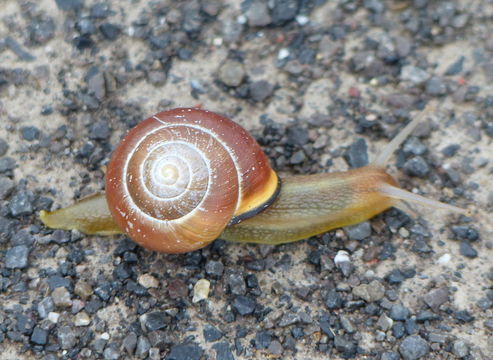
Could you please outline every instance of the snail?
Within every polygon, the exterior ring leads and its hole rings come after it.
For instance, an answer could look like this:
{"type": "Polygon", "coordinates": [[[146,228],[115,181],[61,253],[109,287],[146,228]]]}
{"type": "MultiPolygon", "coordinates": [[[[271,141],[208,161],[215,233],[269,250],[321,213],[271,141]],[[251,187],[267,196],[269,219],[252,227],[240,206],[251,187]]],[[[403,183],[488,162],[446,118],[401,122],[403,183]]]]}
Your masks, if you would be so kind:
{"type": "Polygon", "coordinates": [[[423,197],[399,188],[395,179],[385,171],[385,165],[392,154],[430,110],[426,110],[408,124],[382,151],[370,165],[344,172],[289,176],[282,179],[273,171],[266,156],[254,138],[238,124],[218,114],[198,108],[178,108],[159,113],[145,120],[129,131],[115,150],[108,165],[106,177],[106,194],[93,195],[65,208],[52,212],[42,211],[39,218],[49,228],[76,229],[84,233],[104,235],[124,233],[145,248],[167,253],[180,253],[195,250],[205,246],[217,238],[234,241],[273,244],[292,242],[337,228],[362,222],[393,206],[406,209],[406,201],[455,212],[466,213],[463,209],[423,197]]]}

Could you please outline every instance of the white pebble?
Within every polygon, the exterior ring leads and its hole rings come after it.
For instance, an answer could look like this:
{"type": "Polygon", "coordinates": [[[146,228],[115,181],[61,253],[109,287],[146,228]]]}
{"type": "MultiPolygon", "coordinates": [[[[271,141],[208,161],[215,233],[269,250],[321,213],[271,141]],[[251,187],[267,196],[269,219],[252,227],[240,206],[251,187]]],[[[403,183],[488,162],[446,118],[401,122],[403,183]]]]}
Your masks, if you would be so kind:
{"type": "Polygon", "coordinates": [[[193,296],[192,301],[193,303],[197,303],[208,298],[210,287],[210,282],[206,279],[201,279],[194,285],[193,292],[193,296]]]}
{"type": "Polygon", "coordinates": [[[445,265],[450,262],[451,258],[451,255],[448,253],[443,254],[445,255],[440,256],[440,258],[438,258],[437,263],[441,265],[445,265]]]}

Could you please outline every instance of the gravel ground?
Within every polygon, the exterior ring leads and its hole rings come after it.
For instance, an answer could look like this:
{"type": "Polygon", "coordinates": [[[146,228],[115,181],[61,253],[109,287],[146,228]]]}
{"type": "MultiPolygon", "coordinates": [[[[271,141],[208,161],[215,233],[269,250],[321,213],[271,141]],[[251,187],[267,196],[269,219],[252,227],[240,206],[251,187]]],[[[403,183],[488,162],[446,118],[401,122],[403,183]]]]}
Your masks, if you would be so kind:
{"type": "Polygon", "coordinates": [[[426,0],[364,0],[181,1],[3,0],[0,4],[0,350],[0,359],[220,359],[284,358],[289,359],[493,359],[493,223],[491,219],[493,198],[493,3],[489,0],[430,1],[426,0]],[[274,247],[229,243],[219,240],[202,250],[182,255],[163,255],[144,250],[122,236],[106,238],[43,228],[38,218],[38,210],[58,208],[103,188],[105,168],[112,150],[126,130],[156,112],[178,106],[201,106],[227,115],[251,131],[281,174],[339,171],[364,164],[427,102],[437,107],[432,120],[422,125],[397,153],[389,167],[404,188],[471,209],[475,214],[469,218],[422,208],[413,219],[394,208],[368,222],[291,244],[274,247]],[[208,295],[199,289],[210,286],[208,295]]]}

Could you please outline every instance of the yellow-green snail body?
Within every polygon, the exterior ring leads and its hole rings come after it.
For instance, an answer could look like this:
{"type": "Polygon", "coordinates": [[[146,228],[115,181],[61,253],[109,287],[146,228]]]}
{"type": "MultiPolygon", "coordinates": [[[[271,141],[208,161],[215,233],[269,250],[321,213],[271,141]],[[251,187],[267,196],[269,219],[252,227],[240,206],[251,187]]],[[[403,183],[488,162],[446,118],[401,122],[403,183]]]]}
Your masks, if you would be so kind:
{"type": "Polygon", "coordinates": [[[114,152],[109,164],[106,179],[106,193],[93,195],[70,206],[53,212],[41,211],[40,218],[50,228],[75,229],[85,233],[105,235],[124,233],[146,248],[167,253],[178,253],[196,250],[205,246],[217,238],[234,241],[274,244],[287,243],[366,220],[393,206],[404,207],[403,201],[410,201],[447,210],[464,213],[463,209],[422,197],[399,188],[395,179],[385,172],[385,165],[389,157],[419,123],[420,116],[406,126],[385,148],[371,165],[343,172],[291,176],[280,179],[272,169],[267,158],[253,137],[239,125],[221,115],[197,108],[179,108],[156,114],[131,129],[114,152]]]}

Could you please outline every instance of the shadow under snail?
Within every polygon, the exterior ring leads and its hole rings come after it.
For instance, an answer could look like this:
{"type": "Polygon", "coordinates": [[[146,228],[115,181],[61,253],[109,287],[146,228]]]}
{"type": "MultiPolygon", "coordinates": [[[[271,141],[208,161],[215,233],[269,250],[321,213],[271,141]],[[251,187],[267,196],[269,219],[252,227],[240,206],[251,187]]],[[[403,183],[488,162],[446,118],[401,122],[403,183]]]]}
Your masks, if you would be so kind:
{"type": "Polygon", "coordinates": [[[405,201],[462,213],[463,209],[426,198],[399,188],[395,179],[384,170],[390,156],[412,131],[428,111],[423,112],[406,126],[382,151],[371,165],[342,172],[290,176],[280,179],[270,166],[267,158],[253,137],[239,125],[225,117],[199,108],[179,108],[159,113],[145,120],[129,131],[111,156],[106,176],[106,194],[95,194],[68,207],[52,212],[41,211],[40,216],[44,224],[50,228],[75,229],[88,234],[107,235],[125,233],[143,247],[165,253],[182,253],[202,248],[217,238],[234,241],[273,244],[287,243],[366,220],[393,206],[405,208],[405,201]]]}

